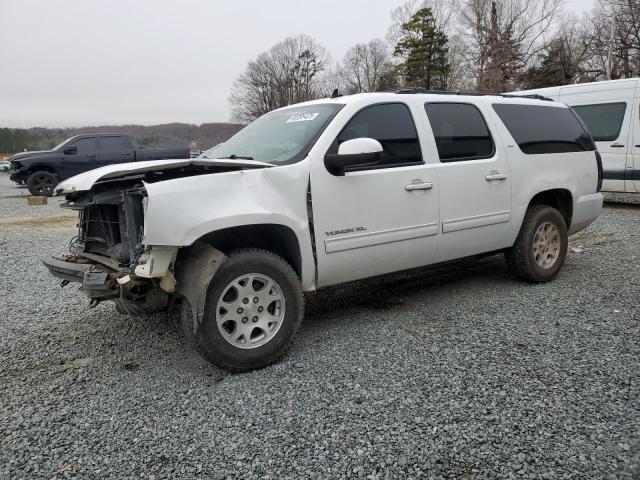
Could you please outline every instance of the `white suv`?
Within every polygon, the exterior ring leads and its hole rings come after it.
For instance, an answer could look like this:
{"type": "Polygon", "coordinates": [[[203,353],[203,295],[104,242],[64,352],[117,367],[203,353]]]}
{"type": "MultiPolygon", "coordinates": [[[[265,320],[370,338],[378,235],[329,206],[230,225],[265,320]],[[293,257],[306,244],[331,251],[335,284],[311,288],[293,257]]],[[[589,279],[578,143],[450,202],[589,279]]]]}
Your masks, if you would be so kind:
{"type": "Polygon", "coordinates": [[[237,372],[270,365],[285,353],[301,323],[304,309],[303,294],[326,286],[479,254],[505,252],[508,267],[517,278],[536,283],[552,280],[564,263],[569,235],[583,229],[596,219],[602,208],[602,170],[594,142],[572,110],[562,104],[530,98],[435,94],[404,91],[341,96],[291,106],[265,114],[219,147],[197,159],[114,165],[90,171],[59,184],[56,193],[67,195],[66,207],[79,211],[79,233],[68,256],[45,259],[51,273],[67,282],[79,281],[93,304],[112,299],[121,313],[131,314],[161,310],[180,302],[185,331],[202,354],[217,365],[237,372]]]}

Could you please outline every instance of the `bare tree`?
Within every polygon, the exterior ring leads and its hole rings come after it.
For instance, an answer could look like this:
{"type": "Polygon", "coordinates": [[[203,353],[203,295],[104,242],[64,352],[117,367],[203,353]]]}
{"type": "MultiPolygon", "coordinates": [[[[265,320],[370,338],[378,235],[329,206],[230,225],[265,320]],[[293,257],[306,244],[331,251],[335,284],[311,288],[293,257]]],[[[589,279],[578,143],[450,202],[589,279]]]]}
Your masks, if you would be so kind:
{"type": "Polygon", "coordinates": [[[461,11],[461,20],[466,31],[467,40],[470,46],[467,62],[475,77],[478,89],[482,91],[507,91],[517,87],[517,75],[545,46],[545,35],[553,33],[552,27],[561,9],[563,0],[463,0],[463,7],[461,11]]]}
{"type": "Polygon", "coordinates": [[[609,64],[609,77],[614,75],[618,78],[630,78],[640,74],[640,0],[601,0],[600,9],[605,15],[600,16],[603,28],[609,22],[611,26],[611,33],[608,51],[612,63],[616,61],[616,69],[614,73],[613,65],[609,64]],[[609,15],[608,20],[605,14],[609,15]]]}
{"type": "Polygon", "coordinates": [[[591,34],[591,16],[585,14],[581,19],[574,15],[565,15],[560,19],[556,33],[545,46],[542,52],[538,55],[536,63],[528,68],[522,79],[522,87],[528,89],[571,84],[586,81],[593,81],[598,75],[599,69],[592,71],[588,67],[594,40],[591,34]]]}
{"type": "Polygon", "coordinates": [[[273,46],[270,50],[259,55],[256,59],[249,62],[247,68],[234,83],[229,100],[232,105],[232,118],[238,121],[250,121],[267,112],[290,104],[313,99],[325,94],[321,89],[321,78],[330,61],[327,51],[315,40],[305,35],[299,35],[295,37],[289,37],[273,46]]]}
{"type": "Polygon", "coordinates": [[[357,93],[378,91],[388,87],[387,83],[390,74],[393,69],[389,47],[382,39],[374,39],[365,44],[357,44],[347,51],[339,67],[339,73],[343,84],[347,93],[357,93]]]}
{"type": "Polygon", "coordinates": [[[462,33],[454,33],[449,36],[448,63],[450,67],[450,71],[448,77],[447,90],[452,91],[470,91],[474,89],[475,85],[472,74],[466,61],[468,46],[465,37],[462,33]]]}
{"type": "MultiPolygon", "coordinates": [[[[588,81],[625,78],[640,76],[640,0],[599,0],[589,13],[582,20],[584,43],[587,47],[580,69],[579,81],[588,81]]],[[[563,25],[561,31],[568,30],[567,25],[563,25]]]]}

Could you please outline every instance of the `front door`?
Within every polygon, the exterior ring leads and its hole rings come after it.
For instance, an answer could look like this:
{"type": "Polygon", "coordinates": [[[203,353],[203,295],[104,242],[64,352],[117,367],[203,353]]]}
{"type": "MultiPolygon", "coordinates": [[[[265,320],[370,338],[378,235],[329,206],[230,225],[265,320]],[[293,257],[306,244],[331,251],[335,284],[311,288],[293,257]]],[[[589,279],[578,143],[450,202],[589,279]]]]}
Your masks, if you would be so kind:
{"type": "Polygon", "coordinates": [[[504,151],[496,146],[483,115],[477,107],[471,104],[451,102],[438,102],[425,105],[440,160],[437,170],[440,196],[440,213],[442,234],[435,261],[440,262],[504,248],[511,221],[511,182],[508,161],[504,151]]]}
{"type": "Polygon", "coordinates": [[[96,168],[96,157],[97,147],[95,137],[82,137],[67,145],[67,147],[76,147],[76,153],[65,154],[61,174],[60,180],[62,180],[87,171],[96,168]]]}
{"type": "Polygon", "coordinates": [[[324,286],[430,264],[434,259],[438,238],[438,189],[432,166],[424,164],[420,144],[410,108],[404,103],[388,103],[369,106],[354,114],[347,122],[335,140],[332,149],[347,140],[355,138],[374,138],[383,145],[384,156],[380,165],[338,176],[332,175],[326,168],[321,158],[311,159],[311,197],[318,270],[318,287],[324,286]]]}

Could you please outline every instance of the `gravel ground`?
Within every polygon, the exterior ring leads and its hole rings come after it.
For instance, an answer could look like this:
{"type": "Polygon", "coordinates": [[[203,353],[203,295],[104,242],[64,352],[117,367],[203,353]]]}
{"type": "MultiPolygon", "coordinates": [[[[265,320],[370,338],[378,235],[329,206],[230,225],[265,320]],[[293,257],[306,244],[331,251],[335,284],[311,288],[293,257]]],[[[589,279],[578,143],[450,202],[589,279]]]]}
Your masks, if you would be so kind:
{"type": "Polygon", "coordinates": [[[118,315],[108,303],[91,310],[74,286],[61,289],[38,262],[41,255],[63,252],[74,231],[70,219],[51,223],[48,217],[63,215],[54,199],[45,207],[28,207],[16,189],[0,174],[0,408],[0,478],[421,478],[640,478],[640,197],[617,197],[593,226],[570,241],[585,248],[583,254],[571,253],[556,282],[534,286],[511,281],[499,255],[330,289],[309,299],[307,316],[291,353],[278,365],[247,374],[230,375],[213,368],[185,346],[172,316],[164,314],[134,319],[118,315]]]}

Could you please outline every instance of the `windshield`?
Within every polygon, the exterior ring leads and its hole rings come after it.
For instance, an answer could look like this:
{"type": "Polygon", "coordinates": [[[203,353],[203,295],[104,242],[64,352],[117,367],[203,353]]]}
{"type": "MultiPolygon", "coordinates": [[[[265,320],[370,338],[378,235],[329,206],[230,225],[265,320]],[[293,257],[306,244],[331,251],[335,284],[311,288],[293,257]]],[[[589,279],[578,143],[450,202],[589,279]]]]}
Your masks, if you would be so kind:
{"type": "Polygon", "coordinates": [[[223,144],[214,147],[203,154],[201,158],[230,159],[247,159],[260,161],[273,164],[282,164],[294,162],[300,160],[310,145],[322,132],[328,123],[342,106],[338,104],[318,104],[301,107],[294,107],[271,112],[264,115],[248,125],[223,144]]]}
{"type": "Polygon", "coordinates": [[[65,140],[53,148],[52,151],[57,151],[62,149],[71,139],[67,139],[65,140]]]}

